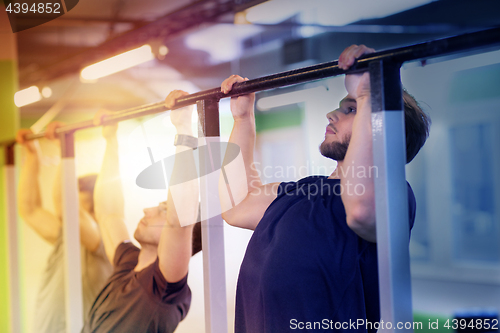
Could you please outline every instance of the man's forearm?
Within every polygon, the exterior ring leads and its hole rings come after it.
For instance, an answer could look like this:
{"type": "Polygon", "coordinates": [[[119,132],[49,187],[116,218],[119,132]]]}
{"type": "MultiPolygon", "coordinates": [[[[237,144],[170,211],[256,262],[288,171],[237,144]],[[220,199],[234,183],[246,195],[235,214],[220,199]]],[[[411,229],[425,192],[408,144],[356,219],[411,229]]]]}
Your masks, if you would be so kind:
{"type": "Polygon", "coordinates": [[[18,198],[19,214],[23,217],[38,208],[41,208],[41,204],[40,191],[38,182],[39,164],[38,159],[34,153],[28,153],[21,169],[21,171],[18,188],[18,198]]]}
{"type": "Polygon", "coordinates": [[[161,238],[158,250],[160,265],[160,269],[165,279],[170,283],[174,283],[179,281],[188,273],[189,263],[192,253],[192,235],[193,225],[182,227],[177,227],[165,226],[161,238]]]}
{"type": "Polygon", "coordinates": [[[118,151],[118,142],[116,137],[107,139],[106,149],[101,169],[96,181],[95,190],[95,214],[98,220],[105,216],[124,216],[124,205],[123,192],[120,174],[118,151]]]}
{"type": "MultiPolygon", "coordinates": [[[[194,223],[197,221],[199,205],[199,185],[194,154],[198,152],[189,147],[178,145],[176,151],[172,174],[169,181],[169,185],[166,215],[166,222],[162,230],[158,251],[161,272],[168,282],[176,282],[180,280],[187,274],[192,248],[192,231],[194,223]]],[[[190,118],[188,110],[180,110],[176,112],[186,112],[184,125],[176,125],[177,135],[188,135],[192,136],[190,118]]]]}
{"type": "Polygon", "coordinates": [[[26,159],[22,167],[18,188],[18,207],[19,213],[25,222],[29,224],[42,238],[51,243],[55,242],[60,232],[61,224],[61,220],[48,211],[43,209],[42,205],[38,180],[39,166],[38,157],[33,153],[27,153],[26,159]]]}
{"type": "Polygon", "coordinates": [[[107,144],[101,170],[97,178],[94,193],[94,207],[96,219],[101,229],[101,236],[103,240],[106,252],[110,261],[113,262],[114,253],[118,245],[125,240],[129,239],[128,231],[124,222],[124,202],[122,185],[120,176],[118,152],[118,142],[115,136],[107,139],[107,144]]]}
{"type": "Polygon", "coordinates": [[[230,214],[252,191],[262,185],[258,172],[254,163],[254,151],[256,134],[255,127],[255,118],[253,112],[242,117],[235,117],[232,131],[229,140],[230,143],[238,146],[240,151],[244,168],[242,168],[241,159],[237,162],[236,166],[231,166],[231,161],[225,160],[235,155],[228,152],[232,148],[229,144],[223,167],[219,180],[219,197],[222,211],[222,215],[224,219],[230,218],[230,214]]]}
{"type": "Polygon", "coordinates": [[[239,118],[235,119],[232,131],[229,140],[229,142],[237,144],[240,147],[245,167],[247,185],[249,192],[261,186],[262,184],[259,173],[254,162],[254,154],[256,135],[256,127],[254,114],[252,114],[243,118],[239,118]]]}
{"type": "MultiPolygon", "coordinates": [[[[374,179],[377,175],[377,171],[373,166],[371,114],[371,101],[369,97],[365,97],[357,99],[357,113],[353,122],[352,134],[348,149],[344,160],[342,164],[342,171],[341,183],[343,187],[342,198],[346,211],[348,222],[354,222],[350,226],[355,228],[359,227],[374,231],[375,216],[374,195],[374,179]]],[[[369,236],[370,240],[375,241],[369,236]]]]}
{"type": "Polygon", "coordinates": [[[62,219],[62,160],[58,165],[56,175],[54,182],[53,191],[53,202],[55,214],[58,218],[62,219]]]}

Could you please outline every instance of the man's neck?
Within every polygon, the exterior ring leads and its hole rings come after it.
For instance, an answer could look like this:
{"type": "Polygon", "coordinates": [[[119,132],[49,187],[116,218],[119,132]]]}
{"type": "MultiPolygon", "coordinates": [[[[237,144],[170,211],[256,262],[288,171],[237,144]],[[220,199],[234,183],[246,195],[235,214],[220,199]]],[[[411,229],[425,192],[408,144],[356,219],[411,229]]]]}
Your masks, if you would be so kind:
{"type": "Polygon", "coordinates": [[[337,165],[336,168],[328,178],[333,179],[340,179],[342,178],[343,162],[344,161],[337,161],[337,165]]]}
{"type": "Polygon", "coordinates": [[[138,263],[134,269],[137,272],[142,270],[153,263],[154,263],[157,257],[157,247],[155,246],[150,245],[146,244],[145,245],[141,244],[141,248],[138,259],[138,263]]]}

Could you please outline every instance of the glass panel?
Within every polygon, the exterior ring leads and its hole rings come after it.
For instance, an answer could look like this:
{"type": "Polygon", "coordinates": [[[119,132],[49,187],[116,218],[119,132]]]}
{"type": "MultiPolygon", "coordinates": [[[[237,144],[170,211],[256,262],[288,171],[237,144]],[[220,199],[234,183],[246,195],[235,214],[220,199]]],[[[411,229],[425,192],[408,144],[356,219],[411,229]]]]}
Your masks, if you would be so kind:
{"type": "Polygon", "coordinates": [[[491,124],[469,124],[455,127],[450,130],[451,154],[452,167],[451,171],[452,183],[452,210],[453,232],[453,259],[459,261],[480,261],[490,263],[496,263],[500,262],[499,249],[499,227],[495,220],[495,209],[494,205],[495,199],[493,165],[493,159],[494,153],[492,145],[493,139],[493,132],[491,124]]]}

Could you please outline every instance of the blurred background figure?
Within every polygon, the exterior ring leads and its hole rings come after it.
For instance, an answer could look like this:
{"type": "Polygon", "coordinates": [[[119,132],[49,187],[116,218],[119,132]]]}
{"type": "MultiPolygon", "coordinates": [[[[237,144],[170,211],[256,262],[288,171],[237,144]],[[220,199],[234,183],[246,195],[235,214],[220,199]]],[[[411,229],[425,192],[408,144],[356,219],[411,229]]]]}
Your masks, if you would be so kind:
{"type": "MultiPolygon", "coordinates": [[[[64,273],[64,251],[62,229],[62,204],[60,174],[60,169],[55,180],[53,191],[53,197],[55,212],[50,212],[42,206],[41,191],[39,187],[39,175],[40,161],[32,141],[26,141],[25,137],[32,130],[22,129],[17,132],[16,140],[23,145],[24,162],[21,169],[18,190],[18,210],[22,218],[36,233],[53,246],[41,279],[40,288],[37,295],[33,326],[33,330],[37,332],[57,333],[66,331],[65,316],[64,273]]],[[[81,248],[83,310],[86,316],[97,295],[112,272],[112,267],[105,253],[99,228],[95,220],[93,198],[94,187],[97,175],[92,174],[78,178],[79,190],[79,217],[81,248]]],[[[54,122],[48,125],[46,136],[51,139],[55,139],[55,129],[63,124],[54,122]]]]}
{"type": "MultiPolygon", "coordinates": [[[[187,282],[189,263],[192,255],[201,250],[201,242],[194,246],[193,240],[200,242],[200,222],[193,228],[198,218],[199,191],[197,182],[178,182],[196,173],[193,149],[183,143],[173,143],[176,147],[176,155],[172,173],[173,182],[183,187],[178,191],[168,189],[168,200],[161,202],[158,206],[143,209],[144,215],[137,225],[133,235],[140,245],[140,249],[132,243],[125,221],[125,203],[119,163],[118,140],[116,134],[117,124],[103,126],[103,136],[106,140],[106,149],[101,168],[96,184],[95,197],[96,218],[101,228],[106,252],[114,267],[114,271],[92,306],[82,332],[158,332],[171,333],[186,316],[191,304],[191,291],[187,282]],[[192,236],[195,231],[199,236],[192,236]]],[[[170,117],[178,135],[192,137],[191,121],[193,108],[187,107],[172,112],[170,117]]],[[[173,106],[176,99],[188,94],[177,89],[169,94],[165,103],[168,109],[173,106]]],[[[102,118],[111,113],[101,109],[94,117],[95,125],[101,124],[102,118]]]]}

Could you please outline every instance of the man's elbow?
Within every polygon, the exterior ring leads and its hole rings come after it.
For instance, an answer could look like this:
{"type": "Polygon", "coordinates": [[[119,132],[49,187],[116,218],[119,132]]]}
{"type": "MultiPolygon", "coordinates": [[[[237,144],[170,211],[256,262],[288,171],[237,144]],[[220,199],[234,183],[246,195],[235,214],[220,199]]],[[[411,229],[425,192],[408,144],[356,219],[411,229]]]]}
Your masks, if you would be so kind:
{"type": "Polygon", "coordinates": [[[233,215],[235,214],[232,214],[232,208],[231,210],[224,211],[221,215],[223,220],[227,223],[232,226],[236,226],[234,224],[234,220],[233,215]]]}
{"type": "Polygon", "coordinates": [[[22,219],[26,220],[35,212],[36,208],[34,205],[26,203],[24,203],[20,200],[18,198],[18,212],[22,219]]]}
{"type": "Polygon", "coordinates": [[[355,232],[360,237],[371,242],[376,242],[376,225],[375,212],[372,208],[364,206],[358,206],[346,212],[346,221],[349,228],[355,232]]]}
{"type": "Polygon", "coordinates": [[[18,208],[18,213],[21,218],[22,219],[26,221],[28,217],[29,217],[31,213],[30,210],[27,209],[20,206],[18,208]]]}
{"type": "Polygon", "coordinates": [[[50,224],[45,223],[37,217],[33,215],[25,215],[19,214],[25,223],[47,242],[52,245],[55,244],[58,238],[62,228],[51,227],[50,224]]]}

